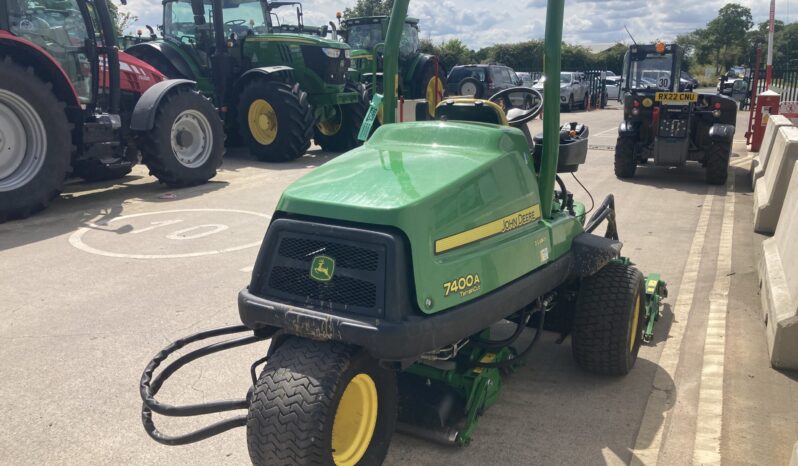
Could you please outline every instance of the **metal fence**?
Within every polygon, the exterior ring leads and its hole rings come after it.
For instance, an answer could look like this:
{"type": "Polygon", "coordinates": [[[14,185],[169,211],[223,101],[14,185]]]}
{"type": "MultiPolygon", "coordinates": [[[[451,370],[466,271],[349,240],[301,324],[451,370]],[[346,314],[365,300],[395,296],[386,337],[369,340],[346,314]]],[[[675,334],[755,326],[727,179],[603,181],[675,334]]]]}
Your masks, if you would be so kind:
{"type": "MultiPolygon", "coordinates": [[[[789,67],[784,67],[774,68],[772,72],[772,78],[770,88],[781,95],[780,101],[798,101],[798,66],[793,66],[789,67]]],[[[766,82],[766,68],[761,66],[756,72],[756,89],[753,89],[753,79],[751,80],[752,94],[757,95],[767,89],[766,82]]],[[[752,72],[752,78],[754,77],[752,72]]]]}

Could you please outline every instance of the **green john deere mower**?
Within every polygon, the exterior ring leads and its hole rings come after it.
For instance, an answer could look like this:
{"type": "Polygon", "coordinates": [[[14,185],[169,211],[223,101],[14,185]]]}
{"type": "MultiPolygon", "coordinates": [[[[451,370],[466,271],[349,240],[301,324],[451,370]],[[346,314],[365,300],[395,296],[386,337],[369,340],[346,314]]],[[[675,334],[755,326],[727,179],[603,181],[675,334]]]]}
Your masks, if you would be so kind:
{"type": "MultiPolygon", "coordinates": [[[[521,87],[501,91],[488,100],[451,98],[437,105],[435,121],[395,124],[396,93],[384,93],[385,122],[363,146],[336,158],[297,181],[284,192],[263,241],[249,285],[238,296],[239,312],[243,325],[212,330],[180,339],[160,352],[146,368],[140,384],[144,429],[158,442],[173,445],[190,443],[245,425],[250,458],[255,465],[371,465],[382,463],[395,430],[449,445],[466,445],[473,438],[478,416],[501,399],[502,379],[528,357],[544,329],[554,329],[571,338],[575,362],[586,370],[609,376],[625,375],[634,366],[641,344],[650,339],[666,287],[656,274],[646,277],[622,255],[611,194],[587,221],[584,204],[575,201],[557,174],[576,171],[586,158],[588,129],[574,122],[559,128],[559,71],[564,0],[548,0],[544,100],[537,91],[521,87]],[[183,365],[211,353],[270,339],[268,353],[251,365],[252,386],[244,399],[185,406],[163,405],[154,398],[166,380],[183,365]],[[240,409],[248,412],[184,435],[169,436],[156,429],[152,415],[191,416],[240,409]],[[156,370],[171,354],[189,344],[237,332],[247,335],[206,346],[181,356],[156,375],[156,370]],[[544,137],[531,138],[526,123],[540,113],[545,104],[544,137]],[[500,334],[496,324],[515,323],[513,334],[500,334]]],[[[384,89],[393,90],[399,39],[409,0],[396,0],[387,34],[384,89]]],[[[376,110],[373,106],[365,124],[372,123],[376,110]]]]}
{"type": "Polygon", "coordinates": [[[343,151],[359,146],[357,135],[368,105],[364,85],[347,79],[351,49],[345,43],[320,37],[316,30],[303,32],[301,5],[297,10],[298,25],[296,33],[285,33],[286,28],[271,22],[277,8],[297,6],[298,2],[272,2],[265,0],[163,0],[163,38],[144,42],[128,48],[127,52],[153,65],[170,78],[188,78],[196,81],[201,91],[212,97],[224,116],[227,133],[237,140],[238,136],[260,160],[275,162],[292,160],[304,154],[313,140],[325,150],[343,151]]]}

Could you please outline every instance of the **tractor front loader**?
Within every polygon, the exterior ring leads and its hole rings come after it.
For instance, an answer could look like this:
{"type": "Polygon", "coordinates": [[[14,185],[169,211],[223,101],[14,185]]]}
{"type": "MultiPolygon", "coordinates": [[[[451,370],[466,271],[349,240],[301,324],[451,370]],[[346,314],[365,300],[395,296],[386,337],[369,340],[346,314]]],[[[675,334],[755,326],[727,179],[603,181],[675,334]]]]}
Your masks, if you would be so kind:
{"type": "Polygon", "coordinates": [[[574,173],[586,159],[589,130],[576,122],[559,127],[559,72],[564,1],[548,0],[544,98],[534,89],[510,88],[488,99],[447,99],[435,107],[435,121],[395,124],[395,80],[400,36],[409,0],[395,1],[385,41],[384,122],[364,144],[313,171],[284,190],[262,244],[249,285],[238,294],[240,325],[208,331],[176,341],[150,361],[141,379],[142,415],[146,432],[158,442],[175,445],[193,442],[239,426],[246,426],[249,456],[254,465],[374,465],[383,462],[395,429],[447,445],[467,445],[476,433],[478,417],[501,399],[502,380],[532,354],[544,329],[556,327],[564,337],[570,336],[574,359],[583,369],[607,376],[623,376],[633,369],[641,345],[650,338],[667,287],[657,275],[644,276],[621,252],[612,194],[607,197],[588,220],[584,204],[575,200],[557,173],[574,173]],[[179,407],[162,404],[155,397],[166,380],[183,365],[210,353],[271,339],[267,353],[251,366],[252,387],[242,400],[179,407]],[[170,436],[157,429],[153,415],[183,416],[245,408],[247,413],[184,435],[170,436]],[[188,352],[156,374],[160,364],[178,349],[207,338],[239,333],[247,335],[188,352]],[[544,133],[538,145],[526,126],[545,107],[544,133]],[[497,333],[495,324],[508,320],[516,325],[511,335],[497,333]]]}

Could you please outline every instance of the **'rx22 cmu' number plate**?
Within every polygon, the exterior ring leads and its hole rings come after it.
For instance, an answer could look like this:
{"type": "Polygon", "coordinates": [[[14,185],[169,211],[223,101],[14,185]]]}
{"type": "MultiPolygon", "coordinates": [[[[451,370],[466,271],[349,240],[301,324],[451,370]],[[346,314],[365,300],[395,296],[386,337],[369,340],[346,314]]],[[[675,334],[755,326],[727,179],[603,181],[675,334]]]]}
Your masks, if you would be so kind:
{"type": "Polygon", "coordinates": [[[683,103],[696,102],[697,100],[698,94],[693,92],[657,92],[655,96],[655,100],[659,102],[668,103],[683,103]]]}

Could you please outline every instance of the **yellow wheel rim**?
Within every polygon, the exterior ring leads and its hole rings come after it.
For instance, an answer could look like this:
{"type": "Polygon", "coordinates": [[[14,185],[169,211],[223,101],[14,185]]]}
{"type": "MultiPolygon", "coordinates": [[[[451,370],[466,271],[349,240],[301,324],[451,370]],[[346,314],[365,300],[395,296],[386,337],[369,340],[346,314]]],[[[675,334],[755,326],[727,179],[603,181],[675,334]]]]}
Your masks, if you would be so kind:
{"type": "Polygon", "coordinates": [[[433,76],[428,82],[426,89],[426,99],[428,103],[428,111],[430,116],[434,116],[436,106],[439,104],[442,99],[443,91],[443,84],[439,77],[433,76]]]}
{"type": "Polygon", "coordinates": [[[377,393],[375,384],[371,377],[362,373],[354,377],[347,386],[339,403],[334,419],[332,431],[333,462],[338,466],[352,466],[358,463],[366,452],[371,441],[376,425],[378,405],[377,393]]]}
{"type": "Polygon", "coordinates": [[[630,331],[629,346],[629,351],[633,353],[635,343],[636,343],[638,332],[637,330],[638,326],[640,310],[640,295],[638,294],[633,312],[632,321],[632,326],[630,331]]]}
{"type": "Polygon", "coordinates": [[[317,127],[322,134],[326,136],[332,136],[338,133],[342,126],[342,112],[339,106],[336,110],[336,117],[328,121],[318,122],[317,127]]]}
{"type": "Polygon", "coordinates": [[[265,145],[270,145],[276,138],[278,131],[278,121],[277,116],[272,106],[266,101],[262,99],[256,99],[250,106],[248,112],[248,124],[250,132],[255,140],[260,144],[265,145]]]}

